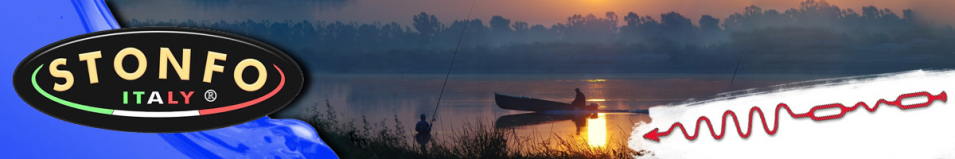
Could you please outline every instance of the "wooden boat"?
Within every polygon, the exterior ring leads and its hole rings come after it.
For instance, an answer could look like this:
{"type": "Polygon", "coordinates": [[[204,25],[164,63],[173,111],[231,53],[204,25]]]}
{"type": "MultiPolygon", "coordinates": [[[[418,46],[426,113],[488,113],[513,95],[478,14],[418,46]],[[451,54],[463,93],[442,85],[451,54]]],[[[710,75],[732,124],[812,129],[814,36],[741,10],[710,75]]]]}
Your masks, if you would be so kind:
{"type": "Polygon", "coordinates": [[[632,110],[620,110],[598,109],[599,106],[593,103],[590,105],[582,108],[580,107],[576,107],[568,103],[564,103],[521,96],[508,95],[495,93],[495,101],[498,106],[503,109],[514,110],[531,111],[540,112],[553,115],[566,114],[576,114],[599,113],[648,113],[648,110],[644,109],[632,110]]]}
{"type": "Polygon", "coordinates": [[[511,110],[534,111],[543,111],[566,110],[581,110],[586,108],[576,107],[568,103],[557,102],[553,101],[539,99],[521,96],[517,96],[494,93],[496,103],[500,108],[505,109],[511,110]]]}

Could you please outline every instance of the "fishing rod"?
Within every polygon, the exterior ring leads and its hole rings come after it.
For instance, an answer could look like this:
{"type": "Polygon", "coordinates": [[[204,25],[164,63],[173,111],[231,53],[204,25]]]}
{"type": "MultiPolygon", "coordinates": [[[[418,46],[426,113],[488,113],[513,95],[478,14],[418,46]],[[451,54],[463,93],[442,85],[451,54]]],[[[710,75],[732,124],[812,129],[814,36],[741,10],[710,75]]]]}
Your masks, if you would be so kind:
{"type": "Polygon", "coordinates": [[[738,71],[738,70],[740,63],[741,60],[739,58],[736,66],[736,67],[734,71],[734,73],[732,77],[731,82],[729,83],[730,87],[735,80],[735,77],[738,71]]]}
{"type": "MultiPolygon", "coordinates": [[[[439,108],[441,99],[442,99],[445,88],[451,71],[453,67],[454,62],[461,43],[466,30],[469,24],[465,23],[464,27],[461,32],[459,40],[456,45],[452,58],[451,62],[442,86],[436,106],[433,112],[432,117],[431,123],[433,123],[436,119],[435,117],[437,109],[439,108]]],[[[470,20],[470,17],[477,0],[473,0],[467,16],[466,20],[470,20]]]]}

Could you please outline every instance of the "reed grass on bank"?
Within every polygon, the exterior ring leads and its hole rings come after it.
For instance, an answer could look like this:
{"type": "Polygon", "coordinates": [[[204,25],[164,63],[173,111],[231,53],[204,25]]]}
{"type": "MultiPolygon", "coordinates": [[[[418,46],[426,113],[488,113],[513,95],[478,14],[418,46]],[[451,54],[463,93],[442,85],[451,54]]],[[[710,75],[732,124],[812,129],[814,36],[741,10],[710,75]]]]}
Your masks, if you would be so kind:
{"type": "MultiPolygon", "coordinates": [[[[326,111],[320,111],[318,104],[307,109],[302,118],[313,126],[324,141],[342,158],[421,158],[462,159],[497,158],[503,159],[514,158],[628,158],[645,154],[644,151],[634,151],[627,147],[625,140],[614,140],[605,147],[590,147],[584,139],[552,134],[547,136],[539,135],[520,136],[512,129],[496,129],[491,125],[481,121],[465,124],[458,128],[453,128],[451,132],[439,134],[434,134],[433,140],[423,148],[414,142],[414,137],[408,133],[396,114],[394,118],[395,125],[389,126],[383,121],[371,123],[363,115],[361,128],[355,127],[354,121],[347,122],[341,122],[334,109],[326,102],[326,111]]],[[[622,134],[621,137],[628,138],[630,134],[622,134]]]]}

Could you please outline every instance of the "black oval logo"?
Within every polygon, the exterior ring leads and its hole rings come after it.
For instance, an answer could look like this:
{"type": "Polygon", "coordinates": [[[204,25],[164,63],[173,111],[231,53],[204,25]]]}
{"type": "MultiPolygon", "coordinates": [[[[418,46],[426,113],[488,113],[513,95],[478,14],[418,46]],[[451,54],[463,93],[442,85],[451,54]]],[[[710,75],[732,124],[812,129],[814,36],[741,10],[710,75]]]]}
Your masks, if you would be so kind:
{"type": "Polygon", "coordinates": [[[106,129],[137,132],[180,132],[206,130],[235,125],[259,118],[281,109],[297,96],[303,86],[304,76],[296,62],[280,51],[263,43],[248,38],[226,33],[196,29],[164,27],[146,27],[109,30],[76,36],[50,44],[36,51],[22,61],[14,72],[13,83],[16,91],[21,98],[38,110],[54,117],[77,124],[106,129]]]}

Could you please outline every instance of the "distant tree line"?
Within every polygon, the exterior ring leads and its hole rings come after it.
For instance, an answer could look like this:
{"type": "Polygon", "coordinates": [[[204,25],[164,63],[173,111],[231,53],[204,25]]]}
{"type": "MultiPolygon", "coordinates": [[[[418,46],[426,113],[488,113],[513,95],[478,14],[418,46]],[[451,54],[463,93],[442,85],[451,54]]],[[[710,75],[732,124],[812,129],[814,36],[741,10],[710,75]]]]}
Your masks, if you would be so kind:
{"type": "Polygon", "coordinates": [[[755,6],[749,6],[741,13],[735,13],[722,20],[709,15],[702,15],[696,25],[678,12],[661,13],[659,20],[649,15],[641,15],[631,12],[624,15],[622,23],[618,24],[620,18],[615,12],[607,12],[603,16],[575,14],[567,18],[567,22],[554,24],[549,27],[539,24],[531,25],[526,22],[507,19],[501,16],[493,16],[486,26],[481,19],[456,20],[447,25],[437,20],[436,16],[422,12],[412,16],[413,27],[403,26],[395,22],[387,23],[326,22],[292,21],[220,21],[216,22],[187,20],[181,22],[176,20],[162,21],[133,19],[125,22],[125,26],[176,26],[206,28],[236,33],[277,42],[283,45],[307,45],[319,48],[346,49],[388,49],[412,47],[433,47],[446,48],[455,45],[461,36],[461,31],[467,26],[462,42],[466,45],[486,45],[495,46],[505,44],[543,42],[602,43],[636,43],[665,40],[683,44],[707,45],[730,40],[732,32],[743,33],[765,28],[819,28],[856,37],[876,37],[882,40],[902,40],[918,38],[930,38],[934,36],[931,31],[934,27],[924,20],[919,20],[912,10],[904,10],[900,16],[888,9],[879,9],[873,6],[862,7],[862,12],[858,13],[851,9],[841,9],[824,1],[806,0],[797,8],[791,8],[782,12],[772,9],[764,10],[755,6]]]}
{"type": "MultiPolygon", "coordinates": [[[[177,26],[219,30],[259,39],[302,57],[314,56],[333,57],[346,60],[328,60],[316,57],[325,68],[349,68],[425,70],[445,67],[434,62],[447,62],[447,51],[452,50],[460,38],[463,50],[470,61],[486,62],[473,64],[474,69],[497,68],[521,68],[540,70],[558,70],[578,69],[577,67],[541,65],[525,62],[553,55],[562,55],[544,63],[620,63],[610,68],[589,68],[609,70],[620,68],[652,70],[668,67],[672,70],[702,68],[737,61],[740,57],[759,58],[763,61],[785,59],[794,61],[772,63],[782,70],[791,67],[822,67],[818,62],[826,58],[863,58],[900,59],[905,53],[934,54],[923,58],[935,59],[939,56],[949,57],[955,50],[955,30],[950,26],[941,26],[920,18],[917,12],[907,9],[898,14],[888,9],[879,9],[874,6],[864,6],[859,13],[852,9],[842,9],[824,1],[806,0],[797,7],[782,11],[750,6],[739,12],[722,19],[703,14],[695,24],[688,18],[676,12],[663,13],[657,17],[629,12],[622,17],[611,11],[600,16],[576,14],[568,17],[567,21],[547,26],[508,19],[501,16],[494,16],[485,24],[480,18],[457,20],[448,23],[440,22],[435,15],[424,13],[411,15],[412,26],[403,26],[395,22],[387,23],[284,21],[186,21],[127,20],[123,25],[128,27],[149,26],[177,26]],[[594,50],[602,50],[609,58],[583,55],[594,54],[594,50]],[[647,59],[657,60],[652,62],[638,62],[647,59]],[[360,64],[375,61],[376,65],[360,64]]],[[[867,65],[863,68],[883,67],[887,69],[904,68],[896,65],[867,65]]],[[[940,62],[930,66],[948,68],[955,65],[940,62]]],[[[906,68],[930,67],[915,63],[904,64],[906,68]]],[[[826,64],[846,68],[858,67],[831,62],[826,64]]]]}

